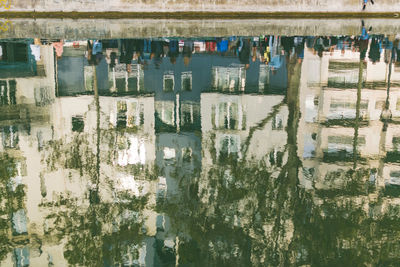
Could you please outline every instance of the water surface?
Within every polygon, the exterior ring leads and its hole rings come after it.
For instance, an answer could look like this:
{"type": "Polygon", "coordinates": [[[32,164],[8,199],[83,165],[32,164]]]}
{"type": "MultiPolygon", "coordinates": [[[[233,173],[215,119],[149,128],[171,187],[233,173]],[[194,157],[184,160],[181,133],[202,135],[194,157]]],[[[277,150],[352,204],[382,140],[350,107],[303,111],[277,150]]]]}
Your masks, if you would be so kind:
{"type": "Polygon", "coordinates": [[[278,35],[199,37],[164,36],[138,39],[0,39],[0,131],[0,266],[397,266],[400,256],[397,251],[400,246],[400,44],[396,35],[375,34],[366,27],[360,27],[360,34],[352,36],[282,36],[278,35]]]}

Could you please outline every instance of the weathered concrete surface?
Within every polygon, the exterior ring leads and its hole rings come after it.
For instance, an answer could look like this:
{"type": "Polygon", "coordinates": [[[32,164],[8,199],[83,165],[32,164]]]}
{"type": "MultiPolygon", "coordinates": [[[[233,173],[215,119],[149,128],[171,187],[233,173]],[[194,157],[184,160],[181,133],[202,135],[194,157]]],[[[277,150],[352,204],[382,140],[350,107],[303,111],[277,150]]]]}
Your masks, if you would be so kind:
{"type": "MultiPolygon", "coordinates": [[[[106,12],[111,11],[134,12],[168,12],[185,11],[208,12],[246,12],[250,11],[263,12],[348,12],[357,12],[361,10],[362,0],[301,0],[297,1],[289,0],[189,0],[98,0],[7,0],[11,2],[11,11],[26,11],[53,12],[62,11],[66,12],[71,11],[89,11],[106,12]]],[[[400,12],[400,4],[398,0],[377,0],[375,5],[368,4],[367,11],[376,12],[400,12]]]]}
{"type": "MultiPolygon", "coordinates": [[[[40,19],[36,20],[30,19],[12,19],[8,24],[9,28],[5,31],[0,31],[0,38],[52,38],[73,39],[100,38],[104,39],[111,38],[160,37],[164,36],[175,37],[238,36],[255,36],[268,34],[287,35],[360,35],[361,27],[361,19],[333,20],[315,20],[311,19],[293,20],[182,20],[144,20],[136,19],[112,20],[92,19],[78,20],[40,19]]],[[[373,26],[371,34],[391,34],[395,35],[400,33],[400,20],[394,19],[370,19],[365,21],[366,27],[373,26]]]]}

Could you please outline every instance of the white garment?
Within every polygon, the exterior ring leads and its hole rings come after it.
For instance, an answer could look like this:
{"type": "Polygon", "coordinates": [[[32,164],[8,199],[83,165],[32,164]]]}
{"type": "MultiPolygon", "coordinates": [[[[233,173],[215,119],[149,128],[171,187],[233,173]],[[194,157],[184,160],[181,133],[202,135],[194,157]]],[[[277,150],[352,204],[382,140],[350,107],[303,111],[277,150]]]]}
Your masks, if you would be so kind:
{"type": "Polygon", "coordinates": [[[4,56],[3,55],[3,49],[1,45],[0,46],[0,57],[4,56]]]}
{"type": "Polygon", "coordinates": [[[206,51],[206,43],[203,41],[195,41],[194,44],[195,49],[197,47],[198,47],[200,52],[202,52],[206,51]]]}
{"type": "Polygon", "coordinates": [[[39,61],[41,57],[40,46],[38,45],[33,45],[31,44],[30,46],[31,50],[31,54],[34,56],[36,61],[39,61]]]}

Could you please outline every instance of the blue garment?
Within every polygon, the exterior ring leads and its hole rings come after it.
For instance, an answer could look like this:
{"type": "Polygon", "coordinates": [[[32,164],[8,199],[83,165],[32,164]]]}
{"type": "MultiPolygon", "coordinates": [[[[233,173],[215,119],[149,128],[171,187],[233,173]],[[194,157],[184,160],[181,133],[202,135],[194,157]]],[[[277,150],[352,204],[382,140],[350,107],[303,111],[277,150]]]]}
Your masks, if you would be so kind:
{"type": "Polygon", "coordinates": [[[274,69],[279,69],[282,65],[282,60],[280,55],[278,55],[273,57],[272,56],[271,62],[270,60],[269,66],[276,68],[274,69]]]}
{"type": "Polygon", "coordinates": [[[297,57],[300,59],[304,59],[304,48],[302,49],[300,49],[297,54],[297,57]]]}
{"type": "Polygon", "coordinates": [[[243,47],[243,40],[241,37],[238,42],[237,48],[239,53],[240,51],[241,53],[241,51],[243,47]]]}
{"type": "Polygon", "coordinates": [[[362,32],[361,39],[364,40],[368,40],[369,39],[369,35],[366,29],[364,28],[366,27],[362,27],[362,32]]]}
{"type": "Polygon", "coordinates": [[[143,53],[141,57],[142,59],[146,59],[148,60],[150,59],[151,51],[151,40],[145,39],[144,38],[144,42],[143,53]]]}
{"type": "Polygon", "coordinates": [[[102,43],[98,41],[96,41],[93,43],[92,54],[93,55],[95,55],[99,53],[102,53],[102,43]]]}
{"type": "Polygon", "coordinates": [[[169,49],[171,53],[175,53],[179,51],[179,42],[175,40],[171,40],[169,44],[169,49]]]}
{"type": "Polygon", "coordinates": [[[217,51],[222,52],[226,52],[228,49],[228,44],[229,44],[228,40],[221,40],[221,41],[217,43],[217,51]]]}
{"type": "Polygon", "coordinates": [[[151,40],[144,39],[144,43],[143,52],[146,53],[151,53],[151,40]]]}
{"type": "Polygon", "coordinates": [[[344,40],[338,40],[337,49],[340,50],[344,49],[345,47],[344,40]]]}
{"type": "Polygon", "coordinates": [[[390,51],[393,47],[393,42],[389,41],[390,40],[386,37],[384,40],[384,43],[383,44],[385,49],[390,49],[390,51]]]}

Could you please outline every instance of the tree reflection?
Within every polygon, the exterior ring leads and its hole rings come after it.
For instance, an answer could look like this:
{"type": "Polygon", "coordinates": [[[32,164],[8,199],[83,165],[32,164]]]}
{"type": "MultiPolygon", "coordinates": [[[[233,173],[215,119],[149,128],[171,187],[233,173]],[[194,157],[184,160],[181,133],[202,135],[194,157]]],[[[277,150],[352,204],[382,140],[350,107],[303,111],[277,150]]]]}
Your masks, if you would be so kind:
{"type": "MultiPolygon", "coordinates": [[[[179,265],[208,266],[294,266],[300,265],[323,266],[345,266],[350,263],[356,266],[366,266],[370,264],[378,266],[394,266],[400,255],[389,248],[399,246],[398,235],[399,209],[387,196],[387,192],[370,183],[370,175],[376,171],[362,164],[356,165],[360,160],[356,155],[353,159],[353,168],[344,172],[341,188],[315,188],[309,191],[299,184],[299,173],[302,163],[298,157],[297,149],[298,123],[300,118],[299,97],[301,62],[290,60],[288,66],[289,83],[286,100],[289,110],[286,145],[283,165],[267,166],[266,161],[251,161],[237,158],[233,155],[224,156],[218,160],[214,148],[213,142],[204,142],[210,146],[214,165],[203,171],[190,187],[190,193],[177,203],[166,201],[157,208],[171,217],[176,232],[179,237],[179,265]]],[[[356,117],[354,139],[358,140],[358,116],[356,117]]],[[[360,87],[356,98],[360,100],[360,87]]],[[[352,144],[358,146],[357,141],[352,144]]]]}
{"type": "MultiPolygon", "coordinates": [[[[113,141],[120,134],[118,130],[100,130],[100,109],[96,83],[94,81],[94,107],[96,114],[96,125],[95,134],[85,133],[74,133],[70,143],[65,138],[49,142],[45,149],[47,154],[45,158],[49,172],[62,168],[78,174],[79,179],[87,182],[88,187],[81,199],[60,195],[57,200],[49,202],[42,202],[41,206],[49,211],[46,220],[49,224],[46,234],[54,237],[59,242],[65,242],[64,255],[69,264],[81,266],[104,266],[131,265],[138,259],[139,249],[142,243],[146,230],[143,225],[143,210],[147,203],[146,195],[136,196],[128,191],[116,191],[114,182],[112,178],[101,172],[101,161],[111,165],[115,147],[113,141]],[[105,144],[109,146],[105,151],[101,151],[100,144],[105,144]],[[112,197],[104,197],[112,192],[112,197]]],[[[131,174],[148,174],[149,170],[140,167],[135,168],[130,169],[131,174]]]]}
{"type": "Polygon", "coordinates": [[[13,213],[19,209],[23,208],[23,201],[25,194],[23,185],[13,183],[13,179],[17,174],[17,160],[7,153],[2,153],[0,156],[0,226],[0,261],[3,260],[12,249],[15,241],[19,240],[13,240],[12,236],[16,234],[15,232],[12,234],[13,231],[12,226],[12,221],[13,213]]]}
{"type": "MultiPolygon", "coordinates": [[[[361,110],[364,61],[360,59],[355,117],[343,125],[324,123],[323,127],[351,127],[351,155],[322,156],[314,159],[317,165],[330,164],[335,170],[317,173],[310,180],[310,186],[306,186],[301,179],[306,169],[303,159],[299,158],[300,120],[300,95],[303,62],[294,52],[286,51],[287,89],[284,99],[271,107],[271,111],[249,128],[238,151],[218,150],[218,133],[212,132],[206,134],[190,129],[158,129],[157,138],[170,134],[172,142],[192,134],[193,140],[201,142],[201,146],[179,147],[179,152],[160,143],[156,153],[167,147],[170,155],[158,158],[150,164],[119,164],[115,159],[119,149],[126,149],[126,144],[117,142],[128,134],[135,134],[139,129],[126,129],[126,119],[123,127],[100,128],[102,116],[95,67],[93,81],[94,95],[88,108],[96,122],[93,128],[85,132],[79,124],[71,133],[43,145],[43,161],[47,167],[39,175],[63,175],[66,183],[70,180],[83,187],[80,192],[57,192],[46,200],[45,182],[41,184],[41,210],[45,215],[43,237],[30,236],[32,244],[47,242],[62,244],[64,257],[71,266],[138,266],[143,247],[153,251],[145,256],[152,257],[156,266],[396,266],[400,256],[397,250],[400,244],[400,209],[398,205],[398,188],[379,185],[375,178],[376,173],[382,178],[384,155],[380,160],[379,170],[367,165],[374,159],[361,158],[359,135],[363,125],[361,110]],[[283,146],[273,151],[266,151],[260,158],[251,157],[251,145],[257,131],[265,129],[283,108],[287,108],[288,113],[283,146]],[[177,186],[177,193],[161,194],[161,182],[167,175],[177,186]],[[160,182],[142,194],[136,181],[160,182]],[[118,188],[119,175],[133,184],[128,188],[118,188]],[[157,161],[168,162],[164,165],[157,161]]],[[[4,152],[0,157],[0,262],[12,250],[16,243],[26,243],[24,230],[13,230],[13,214],[24,209],[24,186],[9,183],[17,174],[17,159],[4,152]]],[[[224,127],[224,134],[239,131],[233,127],[224,127]]],[[[384,152],[386,138],[381,138],[381,148],[384,152]]],[[[275,140],[262,140],[262,142],[275,142],[275,140]]],[[[387,97],[385,109],[389,106],[387,97]]]]}

